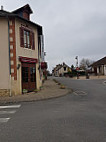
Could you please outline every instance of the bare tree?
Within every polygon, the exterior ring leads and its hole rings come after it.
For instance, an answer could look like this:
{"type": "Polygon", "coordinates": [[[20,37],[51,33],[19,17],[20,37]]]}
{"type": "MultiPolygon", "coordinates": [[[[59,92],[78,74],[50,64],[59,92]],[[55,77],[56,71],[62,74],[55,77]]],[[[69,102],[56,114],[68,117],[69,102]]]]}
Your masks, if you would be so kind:
{"type": "Polygon", "coordinates": [[[93,62],[92,60],[83,58],[80,62],[80,68],[85,69],[83,70],[87,70],[89,67],[93,62]]]}

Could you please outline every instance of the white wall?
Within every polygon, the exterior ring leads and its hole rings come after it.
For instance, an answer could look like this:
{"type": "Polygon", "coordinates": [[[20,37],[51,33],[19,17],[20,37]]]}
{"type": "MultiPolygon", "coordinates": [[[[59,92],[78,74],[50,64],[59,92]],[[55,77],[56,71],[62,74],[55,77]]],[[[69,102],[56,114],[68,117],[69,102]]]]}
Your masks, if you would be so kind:
{"type": "Polygon", "coordinates": [[[106,75],[106,65],[104,65],[104,75],[106,75]]]}
{"type": "Polygon", "coordinates": [[[17,21],[16,19],[16,30],[15,28],[16,32],[16,46],[17,52],[16,50],[17,55],[16,53],[18,59],[18,56],[20,56],[32,58],[37,58],[38,60],[38,41],[37,28],[35,28],[35,26],[30,25],[32,24],[27,24],[29,27],[30,28],[34,31],[35,45],[35,50],[24,48],[20,47],[20,29],[19,29],[21,26],[21,24],[26,25],[26,23],[18,19],[17,21]]]}
{"type": "Polygon", "coordinates": [[[0,89],[7,89],[11,88],[8,86],[10,85],[9,80],[9,52],[8,37],[8,24],[7,19],[3,18],[0,18],[0,89]]]}

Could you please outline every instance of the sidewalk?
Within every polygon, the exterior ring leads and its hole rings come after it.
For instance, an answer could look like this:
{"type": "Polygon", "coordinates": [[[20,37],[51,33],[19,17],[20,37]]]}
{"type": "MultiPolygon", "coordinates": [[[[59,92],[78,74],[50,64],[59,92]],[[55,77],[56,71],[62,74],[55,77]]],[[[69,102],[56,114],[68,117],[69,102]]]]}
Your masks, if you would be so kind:
{"type": "MultiPolygon", "coordinates": [[[[91,76],[93,75],[89,76],[89,79],[106,79],[106,76],[91,76]]],[[[79,80],[86,80],[86,76],[79,76],[79,80]]],[[[77,79],[77,77],[73,77],[72,79],[77,79]]]]}
{"type": "Polygon", "coordinates": [[[60,86],[53,81],[52,79],[48,79],[48,81],[47,79],[43,85],[43,89],[36,93],[34,92],[29,93],[17,96],[7,97],[0,97],[0,104],[12,103],[27,102],[42,100],[48,99],[55,98],[66,95],[67,93],[68,95],[69,89],[65,88],[67,89],[60,89],[60,86]]]}

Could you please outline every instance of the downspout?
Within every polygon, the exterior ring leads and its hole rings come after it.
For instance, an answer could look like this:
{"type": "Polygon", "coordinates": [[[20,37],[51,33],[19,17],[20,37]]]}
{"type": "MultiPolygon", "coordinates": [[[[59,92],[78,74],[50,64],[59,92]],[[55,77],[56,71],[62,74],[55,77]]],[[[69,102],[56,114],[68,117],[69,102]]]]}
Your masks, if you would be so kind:
{"type": "Polygon", "coordinates": [[[10,37],[9,30],[10,32],[9,23],[9,17],[7,15],[8,27],[8,45],[9,51],[8,49],[9,53],[9,72],[10,84],[10,92],[9,96],[11,97],[12,96],[11,93],[11,67],[10,54],[10,37]]]}

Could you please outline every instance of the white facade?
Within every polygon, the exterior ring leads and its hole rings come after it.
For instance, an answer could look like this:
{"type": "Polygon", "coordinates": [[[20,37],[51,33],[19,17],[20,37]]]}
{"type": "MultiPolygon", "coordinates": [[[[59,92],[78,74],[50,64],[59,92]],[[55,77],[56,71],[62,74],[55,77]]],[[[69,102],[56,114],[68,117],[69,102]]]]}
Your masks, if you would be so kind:
{"type": "Polygon", "coordinates": [[[57,77],[62,76],[63,76],[70,71],[72,70],[70,69],[72,68],[68,67],[64,62],[63,65],[59,65],[59,67],[57,64],[57,68],[55,68],[54,72],[54,76],[59,76],[57,77]]]}
{"type": "Polygon", "coordinates": [[[104,75],[106,75],[106,65],[104,65],[104,75]]]}

